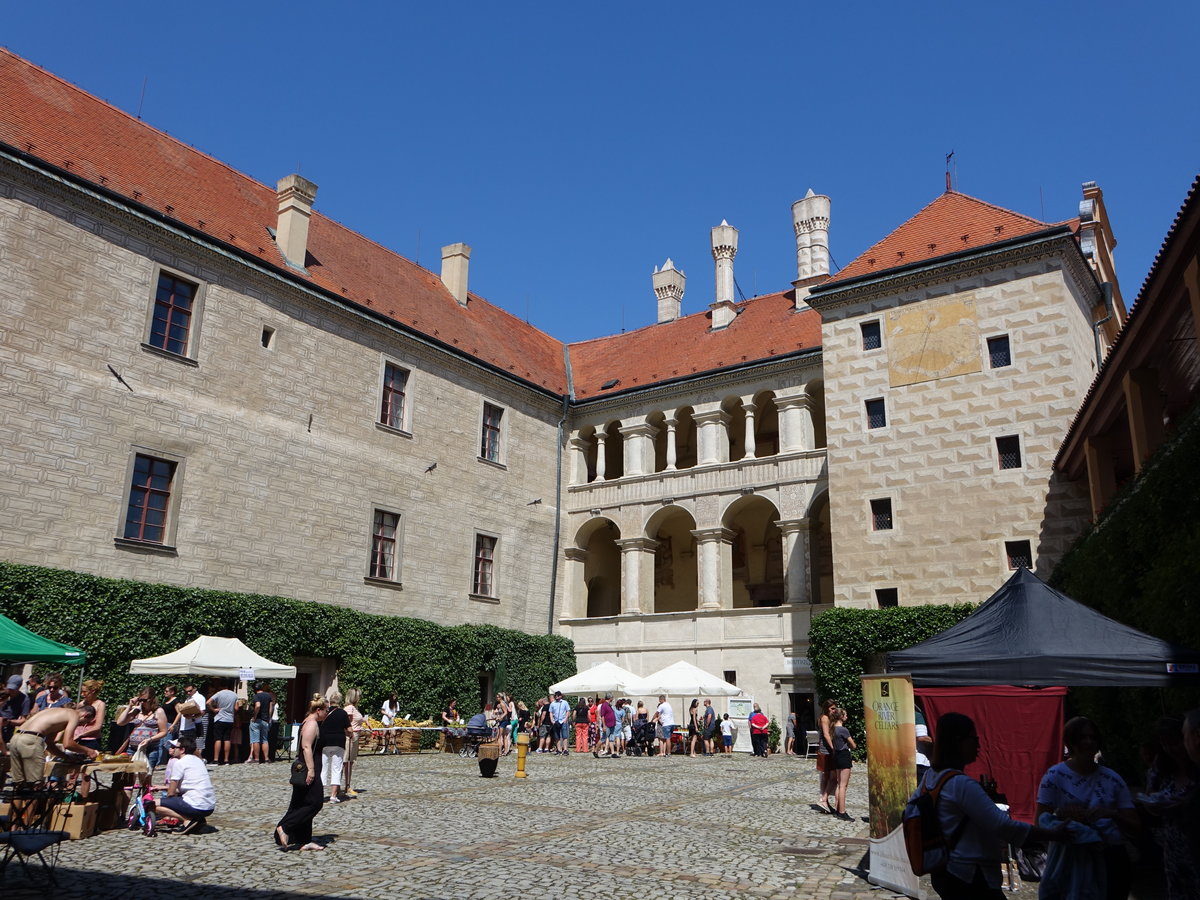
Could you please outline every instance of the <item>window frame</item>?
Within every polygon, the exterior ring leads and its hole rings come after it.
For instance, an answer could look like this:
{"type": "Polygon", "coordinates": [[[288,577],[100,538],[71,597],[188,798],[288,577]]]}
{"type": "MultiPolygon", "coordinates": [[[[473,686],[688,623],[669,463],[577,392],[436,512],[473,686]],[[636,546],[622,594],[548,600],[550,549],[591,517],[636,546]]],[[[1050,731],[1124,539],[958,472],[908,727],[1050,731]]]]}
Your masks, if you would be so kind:
{"type": "Polygon", "coordinates": [[[898,587],[878,587],[874,589],[875,600],[877,608],[895,608],[899,606],[899,591],[898,587]],[[894,601],[886,604],[882,602],[881,594],[889,592],[894,596],[894,601]]]}
{"type": "Polygon", "coordinates": [[[499,603],[499,591],[498,566],[500,543],[500,537],[495,533],[476,529],[473,533],[471,575],[469,596],[473,599],[488,602],[499,603]],[[485,541],[491,541],[490,558],[488,556],[490,584],[486,585],[491,592],[484,592],[479,589],[486,586],[480,583],[479,574],[479,566],[481,558],[481,544],[485,541]]]}
{"type": "Polygon", "coordinates": [[[895,505],[891,497],[877,497],[867,499],[869,528],[871,533],[893,533],[896,529],[896,522],[895,505]],[[888,523],[887,527],[880,527],[878,523],[882,514],[876,511],[876,504],[887,504],[886,514],[888,523]]]}
{"type": "Polygon", "coordinates": [[[137,549],[177,556],[177,540],[180,506],[185,465],[185,459],[180,455],[136,445],[131,447],[125,471],[124,482],[116,535],[114,541],[116,546],[131,549],[137,549]],[[130,502],[137,487],[134,483],[139,458],[170,464],[172,468],[169,489],[165,506],[162,540],[158,541],[126,536],[130,521],[130,502]]]}
{"type": "Polygon", "coordinates": [[[1001,541],[1001,558],[1004,570],[1011,573],[1022,567],[1013,565],[1013,555],[1010,551],[1010,546],[1024,544],[1028,551],[1029,571],[1034,571],[1036,560],[1034,554],[1034,548],[1033,541],[1029,539],[1016,538],[1014,539],[1001,541]]]}
{"type": "Polygon", "coordinates": [[[1013,367],[1012,339],[1010,333],[1002,333],[986,336],[984,339],[984,355],[988,362],[988,370],[995,370],[1009,368],[1013,367]],[[1001,365],[995,365],[992,348],[992,342],[1001,340],[1005,341],[1005,351],[1007,354],[1008,362],[1001,365]]]}
{"type": "Polygon", "coordinates": [[[403,541],[405,518],[404,514],[387,505],[374,504],[371,508],[371,519],[367,574],[364,578],[364,582],[402,589],[403,541]],[[379,535],[379,516],[394,516],[396,520],[391,541],[391,562],[392,576],[377,575],[376,565],[379,535]]]}
{"type": "Polygon", "coordinates": [[[881,319],[876,318],[859,322],[860,351],[864,353],[875,353],[884,349],[884,339],[882,323],[881,319]],[[876,346],[870,347],[867,346],[867,327],[873,325],[877,332],[875,336],[878,342],[876,346]]]}
{"type": "Polygon", "coordinates": [[[190,274],[162,264],[155,264],[151,272],[149,299],[141,346],[145,351],[187,364],[198,365],[198,358],[207,286],[206,282],[190,274]],[[154,327],[159,304],[158,295],[160,283],[164,277],[193,285],[194,291],[189,318],[186,347],[183,353],[153,343],[154,327]]]}
{"type": "Polygon", "coordinates": [[[891,420],[888,414],[886,398],[881,396],[865,399],[863,402],[862,410],[864,431],[870,432],[875,431],[883,431],[889,428],[891,420]],[[882,404],[883,423],[879,425],[871,425],[872,418],[870,408],[872,403],[877,403],[882,404]]]}
{"type": "Polygon", "coordinates": [[[994,435],[993,440],[993,446],[995,450],[995,468],[997,473],[1019,472],[1024,470],[1026,457],[1021,434],[1012,434],[994,435]],[[1004,456],[1007,451],[1001,448],[1000,441],[1016,441],[1017,464],[1009,466],[1004,465],[1004,456]]]}
{"type": "Polygon", "coordinates": [[[502,468],[507,468],[508,423],[508,408],[491,400],[483,399],[481,402],[477,433],[479,443],[477,447],[478,452],[477,459],[481,462],[502,468]],[[487,457],[484,452],[487,448],[485,442],[488,427],[487,414],[489,408],[498,410],[500,414],[498,425],[494,428],[496,439],[496,458],[487,457]]]}
{"type": "Polygon", "coordinates": [[[375,421],[377,427],[385,431],[411,437],[412,433],[411,425],[413,382],[413,371],[411,367],[402,364],[393,358],[384,357],[380,363],[378,389],[376,393],[377,406],[375,421]],[[384,405],[388,398],[388,389],[387,375],[389,367],[404,372],[404,384],[400,426],[393,425],[383,420],[384,405]]]}

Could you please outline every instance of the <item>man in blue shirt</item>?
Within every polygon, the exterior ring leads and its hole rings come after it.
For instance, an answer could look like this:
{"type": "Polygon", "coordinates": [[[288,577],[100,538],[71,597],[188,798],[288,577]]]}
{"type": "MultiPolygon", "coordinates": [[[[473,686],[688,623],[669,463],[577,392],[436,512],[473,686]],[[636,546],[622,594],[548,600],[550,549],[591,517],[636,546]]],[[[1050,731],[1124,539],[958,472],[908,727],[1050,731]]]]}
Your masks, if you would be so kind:
{"type": "Polygon", "coordinates": [[[561,692],[555,691],[554,700],[550,705],[550,711],[552,727],[555,731],[556,746],[555,755],[570,755],[567,748],[568,734],[568,719],[570,711],[570,706],[563,698],[561,692]]]}

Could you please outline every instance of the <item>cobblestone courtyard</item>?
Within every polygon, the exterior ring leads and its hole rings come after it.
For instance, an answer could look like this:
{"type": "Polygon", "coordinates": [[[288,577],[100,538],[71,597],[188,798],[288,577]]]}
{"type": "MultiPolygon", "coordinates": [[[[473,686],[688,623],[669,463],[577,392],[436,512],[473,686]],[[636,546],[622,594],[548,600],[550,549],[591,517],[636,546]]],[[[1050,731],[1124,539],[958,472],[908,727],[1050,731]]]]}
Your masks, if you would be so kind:
{"type": "MultiPolygon", "coordinates": [[[[361,797],[322,809],[313,832],[328,848],[323,852],[278,852],[270,831],[288,803],[287,764],[226,766],[211,769],[219,804],[206,832],[189,836],[115,831],[64,845],[56,868],[63,900],[193,895],[224,900],[266,900],[290,896],[366,898],[608,898],[768,898],[797,896],[827,900],[870,894],[883,900],[894,894],[869,885],[857,870],[866,850],[866,769],[855,768],[848,807],[857,818],[849,823],[813,810],[818,785],[812,761],[775,756],[765,761],[749,757],[592,759],[591,755],[529,756],[530,779],[514,779],[515,754],[502,760],[496,779],[480,779],[476,762],[446,754],[360,757],[353,779],[361,797]]],[[[47,897],[41,874],[33,884],[13,862],[3,883],[4,898],[47,897]]]]}

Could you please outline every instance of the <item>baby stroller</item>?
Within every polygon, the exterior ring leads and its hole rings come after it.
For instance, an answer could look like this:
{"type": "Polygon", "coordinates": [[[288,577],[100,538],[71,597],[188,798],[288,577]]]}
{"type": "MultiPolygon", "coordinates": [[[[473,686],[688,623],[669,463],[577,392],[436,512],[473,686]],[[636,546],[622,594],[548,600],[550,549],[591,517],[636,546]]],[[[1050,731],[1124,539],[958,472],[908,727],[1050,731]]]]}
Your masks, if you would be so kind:
{"type": "Polygon", "coordinates": [[[626,749],[627,753],[634,756],[651,755],[653,743],[655,739],[655,727],[653,723],[648,722],[634,722],[631,729],[631,738],[627,743],[626,749]]]}
{"type": "Polygon", "coordinates": [[[140,830],[147,836],[153,836],[155,832],[155,819],[156,803],[153,793],[148,791],[143,794],[140,788],[136,787],[132,791],[132,801],[127,820],[127,827],[131,830],[140,830]]]}
{"type": "Polygon", "coordinates": [[[466,730],[465,740],[459,754],[467,759],[477,757],[480,744],[494,740],[496,736],[496,730],[488,724],[485,713],[478,713],[469,720],[466,730]]]}

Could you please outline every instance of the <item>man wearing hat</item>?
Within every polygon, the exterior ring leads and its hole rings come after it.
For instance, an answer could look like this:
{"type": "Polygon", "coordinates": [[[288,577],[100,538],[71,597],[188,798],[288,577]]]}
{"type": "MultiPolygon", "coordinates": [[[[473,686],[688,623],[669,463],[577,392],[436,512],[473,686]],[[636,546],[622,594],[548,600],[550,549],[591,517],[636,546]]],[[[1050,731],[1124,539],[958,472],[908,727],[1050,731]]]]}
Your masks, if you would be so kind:
{"type": "Polygon", "coordinates": [[[207,817],[212,814],[215,808],[216,796],[210,776],[202,759],[195,755],[196,745],[193,737],[185,735],[167,742],[168,750],[171,760],[167,785],[167,794],[158,804],[159,810],[166,810],[184,821],[181,833],[192,833],[205,825],[207,817]]]}
{"type": "Polygon", "coordinates": [[[0,730],[6,743],[11,741],[12,735],[17,727],[23,724],[30,711],[30,698],[20,690],[25,680],[19,675],[13,675],[7,679],[3,700],[0,705],[0,730]]]}

